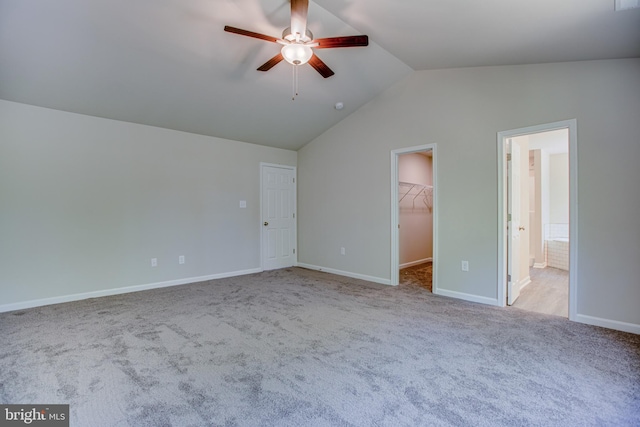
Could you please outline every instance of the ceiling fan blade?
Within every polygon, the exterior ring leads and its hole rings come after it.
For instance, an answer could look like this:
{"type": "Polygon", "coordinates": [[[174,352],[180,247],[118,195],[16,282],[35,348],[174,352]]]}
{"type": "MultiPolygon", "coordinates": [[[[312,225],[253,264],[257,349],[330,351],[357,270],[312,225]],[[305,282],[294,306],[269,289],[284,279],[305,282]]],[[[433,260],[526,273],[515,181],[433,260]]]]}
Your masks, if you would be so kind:
{"type": "Polygon", "coordinates": [[[308,6],[308,0],[291,0],[291,34],[295,35],[297,32],[302,37],[304,37],[306,33],[307,22],[308,6]]]}
{"type": "Polygon", "coordinates": [[[359,46],[368,46],[368,36],[364,35],[356,35],[354,36],[349,36],[335,37],[315,39],[313,42],[318,44],[317,49],[330,48],[354,47],[359,46]]]}
{"type": "Polygon", "coordinates": [[[313,54],[311,58],[308,63],[325,78],[330,77],[335,74],[317,55],[313,54]]]}
{"type": "Polygon", "coordinates": [[[258,33],[229,26],[225,26],[224,31],[237,34],[255,38],[264,40],[277,43],[281,39],[270,36],[258,33]]]}
{"type": "Polygon", "coordinates": [[[279,53],[276,55],[264,64],[260,66],[257,70],[260,71],[267,71],[269,70],[280,62],[284,59],[281,53],[279,53]]]}

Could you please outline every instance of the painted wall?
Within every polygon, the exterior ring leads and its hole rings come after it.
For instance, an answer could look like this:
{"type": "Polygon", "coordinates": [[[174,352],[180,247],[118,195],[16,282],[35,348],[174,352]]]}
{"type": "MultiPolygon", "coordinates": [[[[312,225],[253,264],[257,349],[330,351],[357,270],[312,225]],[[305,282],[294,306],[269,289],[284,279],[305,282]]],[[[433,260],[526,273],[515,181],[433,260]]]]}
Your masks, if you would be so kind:
{"type": "MultiPolygon", "coordinates": [[[[400,226],[399,237],[399,254],[400,266],[426,260],[433,257],[433,217],[432,210],[424,202],[424,196],[419,196],[414,199],[417,190],[412,190],[399,204],[399,222],[400,226]]],[[[398,173],[399,181],[427,185],[432,185],[432,158],[422,154],[412,153],[399,156],[398,161],[398,173]]],[[[409,191],[409,187],[401,186],[399,191],[409,191]]]]}
{"type": "Polygon", "coordinates": [[[542,177],[542,160],[543,158],[541,149],[532,150],[533,156],[533,176],[534,186],[532,194],[533,204],[533,219],[530,223],[530,240],[532,248],[532,255],[534,258],[534,265],[538,268],[544,268],[546,265],[546,261],[544,249],[543,205],[543,192],[544,184],[548,183],[548,179],[542,177]]]}
{"type": "Polygon", "coordinates": [[[546,237],[545,225],[549,223],[550,190],[549,163],[549,151],[542,149],[540,158],[541,170],[540,169],[541,176],[541,229],[542,249],[543,253],[542,258],[546,260],[546,254],[544,254],[544,244],[546,237]]]}
{"type": "Polygon", "coordinates": [[[529,232],[529,255],[530,259],[535,260],[536,246],[536,239],[539,234],[537,226],[536,210],[537,206],[536,191],[536,182],[534,160],[535,159],[534,150],[530,150],[528,154],[529,156],[529,171],[528,175],[529,189],[529,232]]]}
{"type": "Polygon", "coordinates": [[[569,224],[569,165],[568,154],[564,153],[562,154],[551,154],[549,157],[549,222],[555,224],[569,224]]]}
{"type": "Polygon", "coordinates": [[[0,306],[67,295],[255,269],[260,267],[259,162],[296,165],[296,152],[64,112],[0,100],[0,306]],[[239,200],[247,200],[247,209],[239,209],[239,200]],[[150,267],[151,258],[158,258],[158,267],[150,267]],[[186,264],[177,264],[180,254],[186,257],[186,264]]]}
{"type": "Polygon", "coordinates": [[[577,309],[581,321],[617,323],[640,328],[640,281],[640,229],[637,225],[637,214],[640,210],[640,192],[618,191],[622,182],[630,189],[640,186],[640,169],[635,165],[640,154],[640,119],[640,59],[598,61],[421,71],[398,83],[299,151],[299,260],[306,263],[369,276],[388,281],[391,273],[390,188],[390,150],[430,143],[437,143],[438,195],[436,214],[439,218],[438,245],[435,257],[438,286],[449,295],[497,303],[497,132],[567,119],[576,118],[578,127],[578,199],[580,204],[578,228],[577,309]],[[469,260],[470,272],[461,272],[460,260],[469,260]],[[339,256],[340,245],[348,248],[347,256],[339,256]],[[603,264],[602,253],[614,254],[603,264]]]}

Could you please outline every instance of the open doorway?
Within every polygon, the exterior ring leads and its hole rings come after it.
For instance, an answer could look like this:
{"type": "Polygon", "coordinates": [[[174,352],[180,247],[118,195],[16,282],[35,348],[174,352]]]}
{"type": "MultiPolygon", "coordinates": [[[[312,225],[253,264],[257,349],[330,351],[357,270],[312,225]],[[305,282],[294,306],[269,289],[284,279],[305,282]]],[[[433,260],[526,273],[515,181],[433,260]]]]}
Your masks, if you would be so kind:
{"type": "Polygon", "coordinates": [[[398,159],[399,197],[398,207],[399,211],[399,285],[415,285],[427,290],[432,291],[433,232],[433,205],[432,150],[399,155],[398,159]]]}
{"type": "Polygon", "coordinates": [[[392,168],[392,270],[391,284],[398,285],[416,286],[437,294],[435,267],[436,241],[436,180],[435,144],[421,146],[397,150],[391,152],[392,168]]]}
{"type": "Polygon", "coordinates": [[[513,138],[513,142],[520,141],[526,148],[522,161],[526,160],[521,198],[526,199],[528,228],[523,234],[527,245],[522,251],[520,257],[527,278],[525,287],[520,289],[519,297],[509,305],[529,311],[568,317],[569,275],[569,189],[568,128],[538,133],[513,138]]]}
{"type": "Polygon", "coordinates": [[[501,193],[500,206],[499,249],[500,253],[499,298],[505,304],[531,311],[573,318],[575,314],[576,282],[575,278],[577,226],[576,182],[577,164],[575,120],[498,133],[499,169],[499,184],[501,193]]]}

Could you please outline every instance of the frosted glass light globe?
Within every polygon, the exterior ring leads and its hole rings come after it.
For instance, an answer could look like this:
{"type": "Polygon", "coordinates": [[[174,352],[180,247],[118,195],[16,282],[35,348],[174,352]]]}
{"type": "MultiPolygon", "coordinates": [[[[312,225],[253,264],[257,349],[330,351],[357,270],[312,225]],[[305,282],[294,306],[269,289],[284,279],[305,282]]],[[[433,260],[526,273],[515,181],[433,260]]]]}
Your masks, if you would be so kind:
{"type": "Polygon", "coordinates": [[[302,44],[296,43],[292,43],[282,47],[281,53],[286,61],[293,65],[301,65],[307,63],[313,55],[313,52],[311,48],[302,44]]]}

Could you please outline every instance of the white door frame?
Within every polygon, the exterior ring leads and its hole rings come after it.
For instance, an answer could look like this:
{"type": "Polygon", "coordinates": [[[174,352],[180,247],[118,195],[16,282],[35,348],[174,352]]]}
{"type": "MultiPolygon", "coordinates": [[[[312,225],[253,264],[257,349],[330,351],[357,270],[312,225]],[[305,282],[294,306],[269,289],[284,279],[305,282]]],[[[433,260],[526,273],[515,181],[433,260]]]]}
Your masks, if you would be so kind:
{"type": "Polygon", "coordinates": [[[578,286],[577,282],[578,236],[578,202],[577,173],[578,169],[577,138],[577,119],[571,119],[557,122],[498,132],[497,137],[498,167],[498,279],[497,288],[498,304],[504,307],[506,303],[507,269],[507,246],[506,183],[507,176],[506,143],[507,139],[519,136],[563,129],[568,129],[569,137],[569,204],[570,208],[569,219],[569,320],[576,320],[577,314],[577,308],[578,286]]]}
{"type": "Polygon", "coordinates": [[[263,222],[263,172],[265,167],[279,168],[293,171],[294,182],[293,183],[293,216],[295,239],[293,262],[293,266],[297,265],[298,256],[297,245],[297,235],[298,237],[297,228],[297,168],[293,166],[272,163],[260,162],[260,168],[259,172],[260,178],[259,196],[260,200],[259,205],[258,226],[258,230],[260,238],[260,269],[264,271],[264,255],[263,222]]]}
{"type": "Polygon", "coordinates": [[[433,196],[432,202],[433,222],[433,253],[432,292],[437,295],[439,292],[437,285],[438,257],[438,224],[437,177],[437,144],[425,144],[427,145],[416,146],[393,150],[390,155],[391,161],[391,276],[390,284],[396,286],[399,284],[399,217],[399,193],[398,189],[399,185],[398,157],[401,155],[427,151],[431,151],[432,155],[432,174],[433,196]]]}

